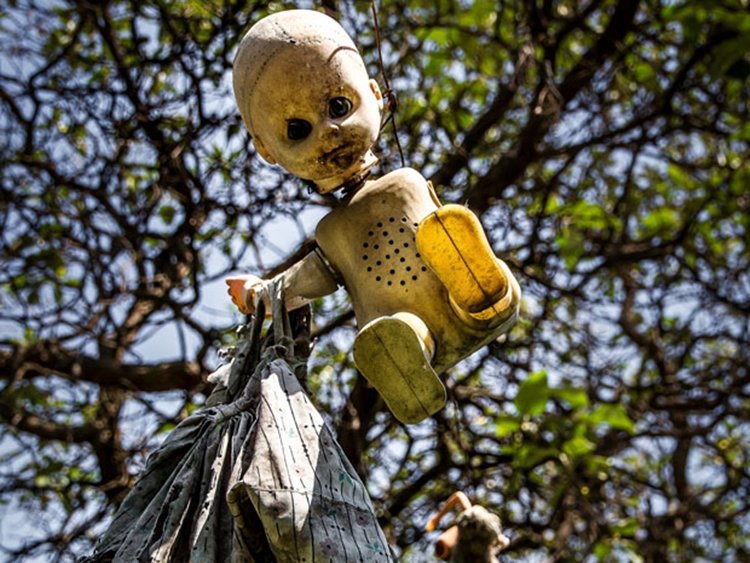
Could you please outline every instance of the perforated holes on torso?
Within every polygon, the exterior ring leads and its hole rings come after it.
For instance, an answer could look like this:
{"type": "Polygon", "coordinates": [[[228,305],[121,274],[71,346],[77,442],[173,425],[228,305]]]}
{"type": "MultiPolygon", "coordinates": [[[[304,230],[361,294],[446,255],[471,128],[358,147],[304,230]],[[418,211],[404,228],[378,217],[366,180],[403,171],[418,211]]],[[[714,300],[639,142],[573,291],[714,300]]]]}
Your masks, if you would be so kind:
{"type": "Polygon", "coordinates": [[[414,236],[417,224],[404,217],[390,217],[373,225],[365,234],[365,239],[362,243],[362,259],[365,265],[368,276],[377,283],[393,288],[402,287],[405,293],[409,292],[409,287],[419,281],[419,276],[426,272],[427,268],[422,260],[416,248],[414,236]]]}

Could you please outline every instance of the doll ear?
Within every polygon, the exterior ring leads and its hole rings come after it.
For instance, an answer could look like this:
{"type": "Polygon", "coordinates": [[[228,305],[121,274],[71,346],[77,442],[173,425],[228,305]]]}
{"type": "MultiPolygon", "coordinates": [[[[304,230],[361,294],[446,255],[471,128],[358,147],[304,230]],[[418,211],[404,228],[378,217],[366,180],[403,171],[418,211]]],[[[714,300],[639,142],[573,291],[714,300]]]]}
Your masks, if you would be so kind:
{"type": "Polygon", "coordinates": [[[371,90],[375,97],[378,101],[378,106],[379,110],[383,111],[384,104],[383,97],[380,88],[378,84],[374,79],[370,79],[369,84],[371,90]]]}
{"type": "Polygon", "coordinates": [[[265,160],[270,164],[276,164],[277,162],[270,153],[263,143],[259,137],[253,137],[253,143],[258,154],[265,160]]]}

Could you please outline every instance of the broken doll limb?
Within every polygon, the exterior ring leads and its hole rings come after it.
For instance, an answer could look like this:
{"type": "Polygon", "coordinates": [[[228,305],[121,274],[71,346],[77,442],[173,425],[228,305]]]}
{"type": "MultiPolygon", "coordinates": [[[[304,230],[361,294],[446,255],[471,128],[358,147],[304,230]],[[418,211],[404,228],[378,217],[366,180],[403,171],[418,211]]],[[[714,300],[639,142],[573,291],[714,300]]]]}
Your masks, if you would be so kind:
{"type": "Polygon", "coordinates": [[[460,509],[455,524],[443,532],[435,543],[435,554],[439,559],[446,560],[452,563],[498,563],[497,553],[509,546],[509,540],[502,532],[500,518],[483,507],[474,505],[462,491],[456,491],[446,502],[436,515],[432,517],[426,526],[426,531],[434,531],[443,517],[455,508],[460,509]]]}

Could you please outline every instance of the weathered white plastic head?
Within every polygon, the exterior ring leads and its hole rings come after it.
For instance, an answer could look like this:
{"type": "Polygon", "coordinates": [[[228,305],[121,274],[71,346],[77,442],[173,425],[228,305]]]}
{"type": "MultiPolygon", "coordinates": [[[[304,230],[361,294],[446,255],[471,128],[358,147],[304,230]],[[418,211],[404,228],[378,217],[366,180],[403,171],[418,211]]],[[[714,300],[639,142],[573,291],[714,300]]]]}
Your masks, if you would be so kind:
{"type": "Polygon", "coordinates": [[[371,150],[379,134],[382,97],[377,83],[369,78],[364,64],[352,40],[335,20],[319,12],[308,10],[291,10],[270,15],[256,23],[243,38],[234,62],[233,77],[235,95],[243,121],[252,136],[257,152],[270,163],[278,164],[296,176],[314,182],[321,193],[329,192],[363,175],[377,160],[371,150]]]}

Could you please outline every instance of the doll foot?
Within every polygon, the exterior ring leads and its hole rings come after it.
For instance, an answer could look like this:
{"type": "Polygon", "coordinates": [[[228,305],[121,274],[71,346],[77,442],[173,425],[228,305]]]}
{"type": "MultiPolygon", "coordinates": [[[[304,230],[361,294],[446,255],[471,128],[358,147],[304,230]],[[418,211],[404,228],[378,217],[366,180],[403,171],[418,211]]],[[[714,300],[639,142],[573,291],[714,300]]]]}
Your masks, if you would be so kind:
{"type": "Polygon", "coordinates": [[[486,310],[506,295],[508,290],[508,280],[486,237],[478,218],[467,208],[454,204],[449,204],[440,208],[426,217],[419,225],[416,235],[416,245],[422,258],[441,280],[456,305],[469,313],[479,313],[486,310]]]}
{"type": "Polygon", "coordinates": [[[411,424],[425,419],[442,408],[446,400],[446,392],[441,380],[431,366],[423,342],[409,323],[397,317],[382,317],[367,324],[359,333],[355,341],[353,349],[354,360],[363,376],[372,384],[382,397],[393,414],[401,422],[411,424]]]}

